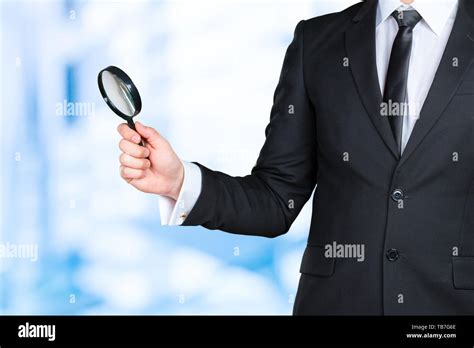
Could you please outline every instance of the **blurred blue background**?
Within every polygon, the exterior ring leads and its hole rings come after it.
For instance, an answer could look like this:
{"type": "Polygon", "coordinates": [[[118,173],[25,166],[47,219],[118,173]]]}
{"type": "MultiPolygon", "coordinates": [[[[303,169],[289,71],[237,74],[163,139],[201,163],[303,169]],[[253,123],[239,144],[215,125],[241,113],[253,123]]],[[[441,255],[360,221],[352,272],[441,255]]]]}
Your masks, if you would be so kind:
{"type": "Polygon", "coordinates": [[[118,65],[132,77],[142,94],[143,106],[139,121],[156,128],[170,141],[182,159],[201,162],[208,167],[235,175],[247,175],[255,162],[264,140],[264,132],[285,52],[299,20],[343,9],[357,0],[269,1],[258,0],[102,1],[0,1],[1,20],[0,41],[1,154],[0,314],[291,314],[299,276],[299,267],[309,227],[310,211],[307,205],[288,234],[275,240],[238,236],[197,228],[161,227],[157,197],[140,193],[122,181],[119,175],[117,125],[121,122],[101,100],[96,81],[97,73],[106,66],[118,65]],[[12,254],[23,245],[36,246],[38,259],[12,254]]]}

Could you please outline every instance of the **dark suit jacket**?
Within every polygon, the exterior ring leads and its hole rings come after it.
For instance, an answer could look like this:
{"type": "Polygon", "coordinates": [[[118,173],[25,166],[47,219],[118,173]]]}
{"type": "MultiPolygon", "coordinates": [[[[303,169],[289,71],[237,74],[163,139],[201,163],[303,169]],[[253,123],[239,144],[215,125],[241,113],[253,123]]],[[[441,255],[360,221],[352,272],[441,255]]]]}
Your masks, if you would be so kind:
{"type": "Polygon", "coordinates": [[[294,308],[294,314],[329,315],[474,315],[474,41],[473,0],[461,0],[453,30],[433,84],[403,156],[399,158],[387,117],[381,116],[382,97],[378,83],[375,56],[375,24],[377,0],[357,4],[341,12],[300,22],[287,52],[266,133],[266,141],[251,175],[244,177],[234,177],[202,167],[202,193],[184,225],[197,225],[239,234],[275,237],[287,232],[317,184],[313,202],[313,212],[307,247],[301,265],[301,278],[294,308]],[[365,261],[324,257],[324,246],[335,242],[342,244],[365,244],[365,261]]]}

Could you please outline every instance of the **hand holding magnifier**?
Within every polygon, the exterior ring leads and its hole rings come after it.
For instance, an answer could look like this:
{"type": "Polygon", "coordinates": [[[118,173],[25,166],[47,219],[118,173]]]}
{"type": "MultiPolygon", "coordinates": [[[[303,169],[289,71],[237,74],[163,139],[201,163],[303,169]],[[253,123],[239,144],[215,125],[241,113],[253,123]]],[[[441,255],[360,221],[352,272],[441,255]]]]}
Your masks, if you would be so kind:
{"type": "MultiPolygon", "coordinates": [[[[100,91],[104,100],[111,109],[115,113],[127,122],[128,126],[133,130],[136,131],[135,125],[133,119],[136,116],[140,113],[142,105],[140,96],[138,90],[128,75],[120,69],[114,66],[109,66],[100,72],[98,76],[98,83],[100,91]]],[[[142,140],[139,145],[144,146],[144,142],[142,140]]]]}

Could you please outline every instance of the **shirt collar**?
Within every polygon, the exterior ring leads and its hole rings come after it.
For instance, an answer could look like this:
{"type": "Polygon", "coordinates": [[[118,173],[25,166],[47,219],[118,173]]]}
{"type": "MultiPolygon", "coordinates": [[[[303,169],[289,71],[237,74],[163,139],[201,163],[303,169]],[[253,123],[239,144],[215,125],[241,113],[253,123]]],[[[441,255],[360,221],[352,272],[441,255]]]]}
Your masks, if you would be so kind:
{"type": "Polygon", "coordinates": [[[416,0],[410,5],[405,5],[399,0],[378,0],[377,23],[376,21],[377,26],[389,18],[392,13],[399,8],[406,9],[415,9],[423,18],[433,32],[438,36],[440,35],[448,20],[452,15],[458,6],[458,0],[416,0]]]}

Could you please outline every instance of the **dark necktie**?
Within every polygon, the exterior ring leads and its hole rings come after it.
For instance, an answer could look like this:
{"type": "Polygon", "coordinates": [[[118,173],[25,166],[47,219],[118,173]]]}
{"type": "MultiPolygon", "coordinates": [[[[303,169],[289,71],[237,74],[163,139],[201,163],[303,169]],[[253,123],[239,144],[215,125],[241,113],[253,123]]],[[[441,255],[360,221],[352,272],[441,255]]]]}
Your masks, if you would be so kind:
{"type": "Polygon", "coordinates": [[[422,18],[418,12],[414,10],[408,10],[406,11],[395,11],[391,14],[396,20],[399,26],[399,30],[393,44],[392,48],[383,98],[385,105],[390,110],[388,116],[391,128],[395,138],[400,156],[402,152],[402,142],[403,120],[408,108],[407,87],[408,74],[413,37],[413,30],[418,23],[422,18]],[[398,113],[393,111],[398,109],[398,113]]]}

